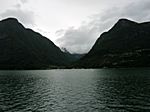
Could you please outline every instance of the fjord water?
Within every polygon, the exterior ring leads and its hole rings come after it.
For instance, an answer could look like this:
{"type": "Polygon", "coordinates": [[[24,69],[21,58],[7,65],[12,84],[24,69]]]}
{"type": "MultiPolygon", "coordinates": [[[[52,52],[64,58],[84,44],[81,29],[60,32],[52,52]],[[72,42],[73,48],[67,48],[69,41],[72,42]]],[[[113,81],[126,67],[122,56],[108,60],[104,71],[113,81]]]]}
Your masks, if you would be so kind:
{"type": "Polygon", "coordinates": [[[147,68],[141,68],[139,69],[85,69],[57,70],[41,70],[19,71],[0,71],[0,112],[59,112],[128,112],[132,111],[141,112],[150,112],[150,70],[147,68]]]}

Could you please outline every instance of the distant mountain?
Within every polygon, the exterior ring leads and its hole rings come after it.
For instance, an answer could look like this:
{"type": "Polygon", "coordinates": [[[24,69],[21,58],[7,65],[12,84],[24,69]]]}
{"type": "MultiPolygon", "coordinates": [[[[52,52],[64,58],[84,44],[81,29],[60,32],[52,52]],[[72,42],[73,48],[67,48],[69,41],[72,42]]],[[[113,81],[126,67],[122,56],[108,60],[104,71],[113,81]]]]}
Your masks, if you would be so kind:
{"type": "Polygon", "coordinates": [[[60,50],[54,43],[45,37],[38,33],[30,29],[26,29],[21,23],[19,23],[17,19],[13,18],[10,18],[0,21],[0,69],[35,69],[50,68],[60,66],[64,66],[72,62],[72,58],[65,53],[60,50]]]}
{"type": "Polygon", "coordinates": [[[61,50],[62,52],[66,53],[71,54],[66,48],[62,47],[61,50]]]}
{"type": "Polygon", "coordinates": [[[84,56],[85,56],[85,53],[81,54],[77,53],[70,53],[66,48],[62,47],[61,49],[63,53],[64,52],[67,56],[68,54],[68,58],[69,56],[71,60],[73,62],[75,62],[84,56]]]}
{"type": "Polygon", "coordinates": [[[149,67],[150,65],[150,22],[140,23],[136,23],[136,22],[125,19],[120,19],[108,32],[104,32],[98,39],[93,47],[87,55],[86,55],[82,58],[80,60],[76,65],[76,67],[92,68],[109,67],[149,67]]]}

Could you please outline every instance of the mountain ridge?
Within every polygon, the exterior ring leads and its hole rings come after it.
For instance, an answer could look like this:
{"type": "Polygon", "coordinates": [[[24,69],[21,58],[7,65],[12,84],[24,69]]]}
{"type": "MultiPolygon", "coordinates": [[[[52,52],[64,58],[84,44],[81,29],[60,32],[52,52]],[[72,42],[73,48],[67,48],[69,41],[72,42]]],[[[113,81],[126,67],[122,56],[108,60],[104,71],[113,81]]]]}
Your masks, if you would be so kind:
{"type": "Polygon", "coordinates": [[[92,48],[87,55],[86,55],[82,58],[80,60],[76,65],[76,67],[91,68],[111,67],[145,67],[150,66],[150,56],[149,58],[150,52],[150,22],[147,22],[139,23],[126,19],[120,19],[109,31],[102,33],[100,37],[97,40],[92,48]]]}
{"type": "Polygon", "coordinates": [[[64,52],[50,40],[46,37],[37,32],[33,31],[32,29],[26,28],[15,18],[8,18],[1,21],[0,22],[0,69],[38,69],[61,68],[94,68],[111,67],[115,68],[120,67],[150,67],[150,22],[144,22],[140,23],[129,20],[124,18],[119,20],[111,29],[106,32],[102,33],[93,46],[90,51],[86,54],[80,55],[82,54],[70,54],[66,49],[64,52]]]}
{"type": "Polygon", "coordinates": [[[71,55],[67,55],[61,51],[59,47],[55,45],[52,41],[38,33],[32,30],[33,29],[25,28],[17,19],[13,18],[7,18],[7,19],[0,21],[0,65],[0,69],[42,69],[56,67],[56,68],[60,66],[65,66],[72,62],[72,57],[71,55]]]}

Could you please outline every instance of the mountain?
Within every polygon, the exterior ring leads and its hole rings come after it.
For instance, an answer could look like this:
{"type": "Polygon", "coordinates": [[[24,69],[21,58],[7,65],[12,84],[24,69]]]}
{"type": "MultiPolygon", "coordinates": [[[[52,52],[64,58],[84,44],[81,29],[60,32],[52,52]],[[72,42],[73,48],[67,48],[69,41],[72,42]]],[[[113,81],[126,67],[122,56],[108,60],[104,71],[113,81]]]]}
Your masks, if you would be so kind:
{"type": "Polygon", "coordinates": [[[61,49],[63,53],[64,52],[67,56],[68,54],[68,58],[69,56],[72,61],[72,63],[76,62],[77,61],[85,55],[85,53],[82,54],[81,52],[81,54],[77,53],[70,53],[66,48],[62,47],[61,49]]]}
{"type": "Polygon", "coordinates": [[[150,65],[150,22],[138,23],[135,22],[127,19],[120,19],[108,32],[104,32],[97,40],[93,47],[92,48],[89,53],[82,58],[78,62],[75,66],[77,67],[90,68],[110,67],[149,67],[150,65]]]}
{"type": "Polygon", "coordinates": [[[19,23],[17,19],[13,18],[7,18],[7,19],[0,21],[0,69],[38,69],[55,67],[60,66],[64,66],[71,62],[72,59],[67,55],[60,50],[54,43],[45,37],[38,33],[30,29],[26,29],[21,23],[19,23]]]}

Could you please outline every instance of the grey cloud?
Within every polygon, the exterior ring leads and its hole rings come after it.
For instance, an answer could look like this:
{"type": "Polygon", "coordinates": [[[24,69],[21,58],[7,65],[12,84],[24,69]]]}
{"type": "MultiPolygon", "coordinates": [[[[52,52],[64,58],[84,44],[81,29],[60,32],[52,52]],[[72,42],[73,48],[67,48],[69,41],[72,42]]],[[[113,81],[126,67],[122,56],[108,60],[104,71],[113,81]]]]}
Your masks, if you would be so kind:
{"type": "Polygon", "coordinates": [[[149,8],[150,4],[150,1],[148,0],[142,0],[144,1],[136,2],[134,4],[134,2],[125,7],[126,11],[123,12],[125,13],[121,14],[130,18],[140,22],[144,21],[148,21],[150,18],[149,14],[150,12],[150,6],[149,8]]]}
{"type": "Polygon", "coordinates": [[[21,4],[18,4],[14,5],[14,7],[18,9],[21,8],[21,4]]]}
{"type": "Polygon", "coordinates": [[[28,2],[28,0],[19,0],[22,2],[20,3],[24,3],[23,4],[28,2]]]}
{"type": "Polygon", "coordinates": [[[26,10],[22,10],[19,6],[14,7],[16,8],[8,9],[0,14],[0,16],[1,18],[14,17],[18,19],[20,22],[21,20],[21,24],[22,23],[25,25],[35,25],[34,18],[34,13],[31,11],[26,10]]]}
{"type": "Polygon", "coordinates": [[[61,35],[57,42],[61,47],[65,47],[67,49],[71,52],[84,53],[89,51],[93,45],[96,40],[102,32],[109,30],[120,18],[126,18],[137,21],[137,22],[141,22],[150,20],[150,14],[149,16],[150,10],[150,1],[148,0],[144,0],[142,1],[138,0],[133,2],[123,7],[111,7],[111,8],[106,10],[102,13],[94,15],[91,17],[89,22],[83,25],[76,29],[72,27],[66,30],[63,30],[63,32],[60,32],[64,35],[61,35]]]}
{"type": "Polygon", "coordinates": [[[64,47],[72,53],[83,53],[88,52],[88,51],[92,46],[91,42],[92,43],[94,43],[96,39],[97,38],[90,38],[92,37],[96,37],[96,33],[94,29],[93,31],[93,28],[89,28],[88,26],[83,26],[81,27],[77,29],[76,29],[73,27],[71,27],[65,31],[65,33],[58,39],[57,40],[58,44],[59,42],[60,47],[64,47]]]}
{"type": "Polygon", "coordinates": [[[58,30],[54,33],[58,36],[60,36],[66,31],[62,29],[58,30]]]}

